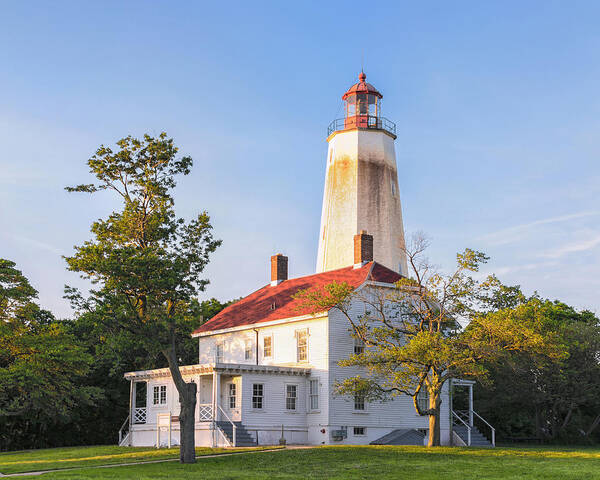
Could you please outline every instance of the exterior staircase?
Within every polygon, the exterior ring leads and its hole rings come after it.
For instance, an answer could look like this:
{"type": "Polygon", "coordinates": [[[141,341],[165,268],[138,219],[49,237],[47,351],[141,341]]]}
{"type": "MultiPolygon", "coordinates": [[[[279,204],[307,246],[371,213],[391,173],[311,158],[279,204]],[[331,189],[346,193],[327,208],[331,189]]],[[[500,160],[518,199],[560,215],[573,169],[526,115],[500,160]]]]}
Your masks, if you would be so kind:
{"type": "MultiPolygon", "coordinates": [[[[236,427],[236,440],[235,445],[236,447],[255,446],[258,444],[257,443],[241,422],[234,422],[236,427]]],[[[232,424],[228,421],[217,421],[217,426],[223,433],[232,446],[234,444],[233,439],[233,428],[232,424]]]]}
{"type": "MultiPolygon", "coordinates": [[[[471,447],[493,447],[492,443],[490,442],[488,438],[481,433],[475,425],[471,429],[471,447]]],[[[453,430],[467,446],[468,442],[468,430],[466,426],[462,425],[454,425],[453,430]]]]}
{"type": "Polygon", "coordinates": [[[474,410],[451,410],[452,420],[452,444],[456,445],[480,447],[495,447],[495,428],[474,410]],[[491,439],[482,434],[474,423],[476,421],[482,427],[490,432],[491,439]]]}

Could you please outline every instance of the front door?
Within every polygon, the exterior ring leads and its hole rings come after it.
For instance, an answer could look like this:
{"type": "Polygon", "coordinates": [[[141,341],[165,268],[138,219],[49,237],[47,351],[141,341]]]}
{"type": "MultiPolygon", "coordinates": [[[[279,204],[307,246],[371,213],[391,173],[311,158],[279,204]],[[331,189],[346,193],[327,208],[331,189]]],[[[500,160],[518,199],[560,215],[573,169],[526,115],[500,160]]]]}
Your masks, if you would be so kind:
{"type": "Polygon", "coordinates": [[[221,400],[221,404],[224,410],[231,419],[233,421],[240,421],[241,417],[240,413],[241,409],[241,393],[240,382],[234,379],[225,383],[225,387],[222,391],[221,400]]]}

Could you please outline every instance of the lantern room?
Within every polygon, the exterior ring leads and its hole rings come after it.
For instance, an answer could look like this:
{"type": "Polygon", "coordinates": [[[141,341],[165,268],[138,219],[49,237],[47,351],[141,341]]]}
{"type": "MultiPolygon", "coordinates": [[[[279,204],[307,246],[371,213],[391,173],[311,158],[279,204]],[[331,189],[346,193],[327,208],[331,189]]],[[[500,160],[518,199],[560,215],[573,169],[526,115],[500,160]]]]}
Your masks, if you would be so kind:
{"type": "Polygon", "coordinates": [[[336,131],[358,128],[379,129],[384,130],[395,136],[395,124],[386,119],[381,116],[381,100],[383,96],[374,86],[366,82],[366,75],[362,70],[359,76],[359,82],[353,85],[346,91],[342,97],[344,104],[344,118],[335,120],[331,123],[327,133],[330,135],[336,131]]]}
{"type": "Polygon", "coordinates": [[[372,85],[366,82],[366,75],[363,71],[359,75],[359,82],[348,89],[341,99],[345,102],[345,128],[357,127],[368,128],[369,124],[373,125],[377,123],[377,119],[380,114],[382,94],[375,89],[372,85]]]}

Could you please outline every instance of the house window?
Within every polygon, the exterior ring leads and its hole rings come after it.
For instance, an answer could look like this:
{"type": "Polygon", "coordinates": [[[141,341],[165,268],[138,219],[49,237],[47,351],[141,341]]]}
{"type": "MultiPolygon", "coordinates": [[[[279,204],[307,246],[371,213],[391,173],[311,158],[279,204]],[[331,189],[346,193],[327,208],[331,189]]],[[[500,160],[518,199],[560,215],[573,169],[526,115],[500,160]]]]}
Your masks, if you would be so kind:
{"type": "Polygon", "coordinates": [[[297,402],[297,385],[286,385],[286,410],[296,410],[297,402]]]}
{"type": "Polygon", "coordinates": [[[153,386],[153,405],[166,405],[167,401],[167,386],[165,385],[161,385],[157,386],[153,386]]]}
{"type": "Polygon", "coordinates": [[[364,342],[359,338],[354,338],[354,354],[357,355],[364,353],[365,347],[364,342]]]}
{"type": "Polygon", "coordinates": [[[252,358],[252,340],[250,339],[246,339],[245,342],[245,360],[248,360],[252,358]]]}
{"type": "Polygon", "coordinates": [[[297,362],[308,362],[308,330],[306,329],[296,331],[297,353],[297,362]]]}
{"type": "Polygon", "coordinates": [[[263,356],[267,358],[268,357],[272,357],[273,336],[267,336],[263,338],[263,356]]]}
{"type": "Polygon", "coordinates": [[[231,409],[235,409],[236,407],[236,385],[235,383],[231,383],[230,385],[229,383],[229,397],[228,395],[229,401],[229,408],[231,409]]]}
{"type": "Polygon", "coordinates": [[[366,431],[365,427],[353,427],[353,432],[354,436],[362,436],[366,435],[366,431]]]}
{"type": "Polygon", "coordinates": [[[264,388],[263,384],[253,384],[252,407],[254,409],[262,409],[263,407],[263,400],[264,388]]]}
{"type": "Polygon", "coordinates": [[[429,397],[428,392],[426,388],[422,388],[417,395],[417,402],[420,410],[424,411],[425,410],[429,409],[429,397]]]}
{"type": "Polygon", "coordinates": [[[364,411],[366,410],[366,406],[365,397],[362,395],[355,395],[354,398],[354,410],[357,411],[364,411]]]}
{"type": "Polygon", "coordinates": [[[313,379],[315,380],[310,380],[309,385],[309,400],[310,410],[318,410],[319,406],[319,379],[313,379]]]}
{"type": "Polygon", "coordinates": [[[221,363],[223,362],[223,358],[224,346],[223,342],[217,342],[216,345],[216,361],[217,363],[221,363]]]}

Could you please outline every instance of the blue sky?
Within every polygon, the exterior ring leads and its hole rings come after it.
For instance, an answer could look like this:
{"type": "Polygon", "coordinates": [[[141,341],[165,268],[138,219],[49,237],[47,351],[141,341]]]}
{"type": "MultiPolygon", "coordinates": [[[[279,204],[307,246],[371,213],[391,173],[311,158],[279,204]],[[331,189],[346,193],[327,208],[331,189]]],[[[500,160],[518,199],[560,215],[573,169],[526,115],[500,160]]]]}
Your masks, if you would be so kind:
{"type": "Polygon", "coordinates": [[[72,313],[62,297],[64,284],[86,286],[74,273],[67,272],[62,257],[89,237],[89,224],[117,207],[109,193],[91,197],[66,193],[62,187],[90,181],[85,162],[100,144],[111,144],[122,136],[166,131],[196,163],[192,174],[180,180],[176,195],[178,213],[187,217],[204,208],[212,215],[216,235],[225,241],[205,273],[212,281],[203,297],[232,298],[244,295],[268,282],[270,254],[282,252],[289,256],[292,277],[314,272],[326,155],[326,127],[339,113],[341,95],[356,79],[363,58],[368,80],[383,93],[383,113],[398,124],[397,156],[406,231],[425,231],[431,238],[430,259],[444,268],[452,268],[456,252],[468,247],[485,251],[492,258],[485,272],[496,272],[505,283],[521,284],[525,290],[600,312],[600,94],[600,2],[348,2],[32,2],[5,3],[0,20],[0,90],[0,256],[15,261],[40,292],[41,304],[64,318],[72,313]]]}

